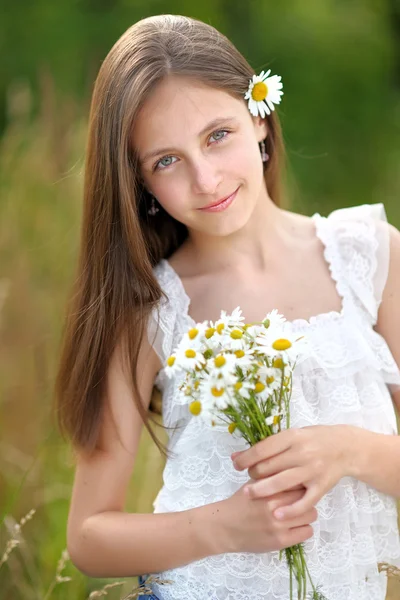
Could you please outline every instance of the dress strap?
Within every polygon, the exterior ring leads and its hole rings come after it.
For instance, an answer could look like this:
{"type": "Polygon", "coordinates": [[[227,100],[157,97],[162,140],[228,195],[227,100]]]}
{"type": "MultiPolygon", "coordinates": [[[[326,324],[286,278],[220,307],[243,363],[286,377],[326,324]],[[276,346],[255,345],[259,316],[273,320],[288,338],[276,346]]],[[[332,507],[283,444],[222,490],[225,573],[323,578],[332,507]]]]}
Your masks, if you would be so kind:
{"type": "Polygon", "coordinates": [[[149,341],[157,353],[162,363],[165,364],[166,359],[172,354],[180,329],[182,329],[181,317],[187,314],[188,308],[188,299],[182,287],[178,284],[176,276],[169,264],[164,258],[153,269],[154,274],[167,298],[162,297],[158,305],[153,308],[148,324],[147,330],[149,341]]]}
{"type": "Polygon", "coordinates": [[[344,296],[346,287],[350,290],[356,304],[364,313],[373,325],[376,324],[378,312],[388,275],[389,265],[389,230],[384,206],[381,202],[338,209],[332,212],[325,218],[326,230],[325,234],[332,237],[331,241],[326,240],[327,251],[333,277],[337,280],[339,293],[344,296]]]}

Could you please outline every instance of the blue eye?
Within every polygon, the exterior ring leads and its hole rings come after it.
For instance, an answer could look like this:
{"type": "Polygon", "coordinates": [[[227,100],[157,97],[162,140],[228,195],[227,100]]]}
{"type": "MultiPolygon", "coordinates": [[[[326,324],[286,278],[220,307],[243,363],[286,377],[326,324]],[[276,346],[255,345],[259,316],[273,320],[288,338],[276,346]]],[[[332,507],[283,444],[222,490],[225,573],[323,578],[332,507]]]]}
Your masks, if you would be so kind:
{"type": "MultiPolygon", "coordinates": [[[[161,159],[155,163],[153,170],[153,171],[160,170],[166,170],[170,165],[175,163],[170,162],[167,164],[162,164],[163,161],[169,160],[176,157],[170,156],[166,156],[161,159]]],[[[223,133],[227,135],[224,135],[217,139],[216,138],[214,143],[218,143],[224,140],[229,135],[230,131],[231,130],[224,129],[220,129],[222,130],[217,130],[212,133],[210,137],[214,136],[217,134],[223,133]]]]}
{"type": "MultiPolygon", "coordinates": [[[[161,161],[169,160],[175,157],[171,156],[166,156],[159,160],[156,164],[156,168],[158,168],[158,164],[159,165],[163,162],[161,161]]],[[[169,163],[167,164],[163,164],[163,168],[164,168],[171,166],[169,165],[174,163],[169,163]]]]}
{"type": "MultiPolygon", "coordinates": [[[[219,130],[214,132],[210,135],[215,136],[215,134],[224,133],[228,134],[230,132],[227,130],[219,130]]],[[[222,140],[228,136],[226,135],[223,136],[216,140],[216,142],[218,142],[222,140]]]]}

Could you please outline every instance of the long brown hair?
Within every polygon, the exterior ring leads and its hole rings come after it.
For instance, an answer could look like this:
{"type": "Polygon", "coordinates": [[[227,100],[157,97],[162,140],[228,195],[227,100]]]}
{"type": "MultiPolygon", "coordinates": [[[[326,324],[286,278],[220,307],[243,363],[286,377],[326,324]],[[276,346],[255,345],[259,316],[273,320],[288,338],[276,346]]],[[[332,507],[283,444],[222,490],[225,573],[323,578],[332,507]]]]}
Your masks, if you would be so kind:
{"type": "MultiPolygon", "coordinates": [[[[188,235],[187,228],[159,207],[159,211],[154,217],[148,217],[149,197],[142,184],[134,149],[129,144],[137,113],[160,81],[169,75],[176,74],[190,77],[242,99],[254,71],[233,44],[212,26],[192,18],[176,15],[159,15],[143,19],[128,29],[114,45],[103,62],[96,80],[91,103],[85,171],[83,216],[77,274],[65,325],[62,349],[55,387],[55,402],[56,418],[62,435],[67,435],[75,448],[90,453],[96,448],[102,415],[107,370],[114,350],[123,337],[124,343],[124,357],[138,410],[151,436],[162,453],[166,454],[164,445],[158,440],[148,422],[157,423],[145,410],[140,402],[136,374],[139,350],[151,311],[157,305],[163,294],[152,269],[163,258],[168,258],[182,243],[188,235]]],[[[274,111],[267,119],[268,133],[265,143],[270,158],[265,167],[265,181],[270,196],[277,205],[281,205],[281,172],[284,150],[281,129],[277,115],[274,111]]]]}

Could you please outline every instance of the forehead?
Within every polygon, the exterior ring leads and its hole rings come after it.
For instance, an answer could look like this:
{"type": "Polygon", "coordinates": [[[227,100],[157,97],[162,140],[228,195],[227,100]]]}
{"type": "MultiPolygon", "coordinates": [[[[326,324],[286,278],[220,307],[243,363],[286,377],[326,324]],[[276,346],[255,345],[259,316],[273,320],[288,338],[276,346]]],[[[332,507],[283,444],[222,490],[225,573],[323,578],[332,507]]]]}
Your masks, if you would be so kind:
{"type": "Polygon", "coordinates": [[[155,144],[158,146],[180,144],[193,135],[197,135],[207,122],[220,117],[234,116],[238,119],[243,119],[247,113],[244,100],[232,96],[224,90],[213,88],[197,81],[186,78],[174,76],[166,79],[159,83],[138,114],[132,133],[132,144],[139,151],[146,151],[153,148],[155,144]]]}

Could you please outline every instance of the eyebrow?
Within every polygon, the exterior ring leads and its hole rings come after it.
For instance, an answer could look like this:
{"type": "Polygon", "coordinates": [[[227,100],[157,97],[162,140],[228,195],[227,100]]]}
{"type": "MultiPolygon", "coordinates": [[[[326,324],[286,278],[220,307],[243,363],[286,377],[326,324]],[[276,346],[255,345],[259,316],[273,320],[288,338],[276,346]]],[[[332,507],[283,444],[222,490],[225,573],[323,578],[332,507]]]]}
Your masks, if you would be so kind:
{"type": "MultiPolygon", "coordinates": [[[[199,137],[203,135],[212,129],[221,125],[236,121],[235,117],[226,117],[222,118],[217,118],[208,123],[199,133],[199,137]]],[[[153,158],[161,154],[174,151],[174,148],[171,147],[167,148],[162,148],[145,154],[140,162],[143,164],[151,158],[153,158]]]]}

